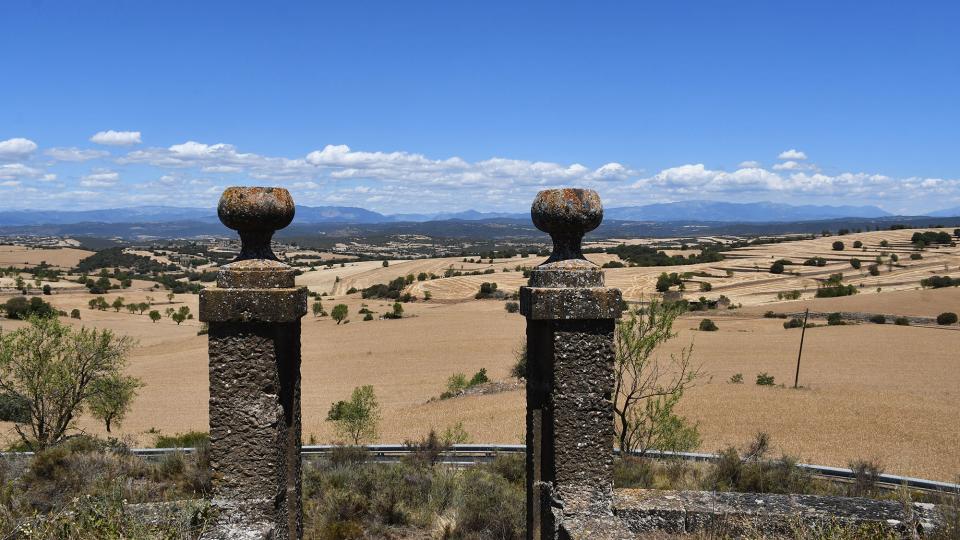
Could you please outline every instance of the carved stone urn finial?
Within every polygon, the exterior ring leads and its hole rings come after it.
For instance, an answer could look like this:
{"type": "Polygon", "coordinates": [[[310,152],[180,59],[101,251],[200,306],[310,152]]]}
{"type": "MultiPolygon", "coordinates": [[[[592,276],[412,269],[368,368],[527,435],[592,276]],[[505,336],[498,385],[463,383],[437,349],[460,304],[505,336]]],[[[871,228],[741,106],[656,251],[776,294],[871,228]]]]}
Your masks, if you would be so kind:
{"type": "Polygon", "coordinates": [[[534,225],[540,230],[550,234],[554,245],[552,253],[544,264],[556,263],[562,261],[577,261],[581,263],[587,262],[581,250],[581,244],[584,234],[596,228],[601,223],[603,216],[603,208],[598,194],[594,190],[584,189],[565,188],[540,191],[532,204],[531,215],[534,225]]]}
{"type": "Polygon", "coordinates": [[[270,245],[274,232],[290,224],[295,214],[295,207],[292,197],[286,189],[273,187],[229,187],[224,191],[219,202],[218,215],[222,223],[229,228],[238,231],[241,239],[241,251],[236,261],[255,259],[278,260],[270,245]]]}

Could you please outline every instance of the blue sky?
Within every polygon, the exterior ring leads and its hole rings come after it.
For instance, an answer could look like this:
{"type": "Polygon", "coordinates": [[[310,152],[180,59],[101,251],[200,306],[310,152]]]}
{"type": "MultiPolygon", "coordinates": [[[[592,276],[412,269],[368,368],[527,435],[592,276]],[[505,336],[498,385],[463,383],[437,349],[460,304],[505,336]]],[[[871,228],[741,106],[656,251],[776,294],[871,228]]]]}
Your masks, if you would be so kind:
{"type": "Polygon", "coordinates": [[[568,185],[594,187],[608,206],[697,199],[826,204],[875,204],[892,211],[913,213],[960,205],[960,42],[955,35],[960,6],[954,2],[656,2],[502,2],[118,2],[4,1],[0,14],[0,208],[96,208],[140,205],[213,206],[224,186],[239,184],[280,185],[290,188],[299,203],[361,206],[388,213],[467,209],[516,211],[526,208],[538,188],[568,185]]]}

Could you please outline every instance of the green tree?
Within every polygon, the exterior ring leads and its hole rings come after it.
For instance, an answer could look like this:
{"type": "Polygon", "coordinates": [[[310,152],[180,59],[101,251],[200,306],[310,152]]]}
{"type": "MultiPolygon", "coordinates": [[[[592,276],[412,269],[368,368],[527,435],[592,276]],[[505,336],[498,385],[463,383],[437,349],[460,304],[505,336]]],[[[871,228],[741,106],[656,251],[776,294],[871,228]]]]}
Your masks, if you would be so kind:
{"type": "Polygon", "coordinates": [[[380,410],[373,387],[369,385],[354,388],[349,401],[339,401],[332,404],[327,416],[327,421],[333,422],[339,435],[358,445],[363,441],[370,441],[376,439],[378,426],[380,419],[380,410]]]}
{"type": "Polygon", "coordinates": [[[393,314],[394,318],[401,318],[403,315],[404,310],[403,307],[400,302],[395,302],[393,306],[393,314]]]}
{"type": "Polygon", "coordinates": [[[347,317],[348,313],[348,306],[345,304],[337,304],[333,309],[331,313],[331,317],[336,321],[338,325],[347,317]]]}
{"type": "Polygon", "coordinates": [[[171,314],[171,318],[178,326],[187,319],[187,314],[181,311],[177,311],[171,314]]]}
{"type": "Polygon", "coordinates": [[[950,312],[945,312],[940,314],[936,317],[936,321],[938,325],[950,325],[958,323],[958,317],[956,313],[950,312]]]}
{"type": "Polygon", "coordinates": [[[85,329],[75,330],[54,319],[31,318],[29,326],[3,335],[0,339],[0,390],[24,397],[30,404],[30,421],[14,425],[15,429],[25,444],[32,449],[43,449],[63,439],[74,424],[76,418],[89,403],[100,380],[120,374],[126,363],[126,356],[134,343],[129,337],[116,335],[109,330],[85,329]]]}
{"type": "Polygon", "coordinates": [[[700,436],[696,425],[691,425],[673,411],[685,392],[701,375],[700,367],[692,365],[692,345],[666,358],[657,355],[659,347],[676,336],[672,328],[676,319],[683,311],[678,304],[664,304],[655,300],[645,307],[633,310],[618,324],[615,336],[616,341],[614,406],[616,431],[620,448],[623,452],[638,452],[642,455],[651,449],[689,451],[699,446],[700,436]]]}
{"type": "Polygon", "coordinates": [[[26,320],[32,317],[37,317],[48,318],[57,316],[57,310],[50,304],[38,297],[34,297],[29,300],[22,296],[16,296],[11,298],[4,304],[4,308],[7,318],[14,319],[26,320]]]}
{"type": "Polygon", "coordinates": [[[154,323],[158,322],[161,318],[162,317],[159,311],[155,310],[151,310],[149,313],[149,317],[153,323],[154,323]]]}
{"type": "Polygon", "coordinates": [[[136,303],[137,309],[141,315],[147,310],[150,308],[150,304],[145,302],[142,302],[137,304],[136,303]]]}
{"type": "Polygon", "coordinates": [[[315,317],[317,317],[321,314],[323,310],[322,303],[318,300],[312,304],[312,312],[315,317]]]}
{"type": "Polygon", "coordinates": [[[79,309],[75,308],[71,310],[70,317],[74,319],[79,319],[81,318],[81,314],[79,309]]]}
{"type": "Polygon", "coordinates": [[[661,273],[656,282],[655,287],[658,292],[665,292],[669,291],[672,283],[667,273],[661,273]]]}
{"type": "Polygon", "coordinates": [[[835,251],[842,251],[846,248],[845,247],[844,243],[841,241],[836,241],[832,243],[832,249],[835,251]]]}
{"type": "Polygon", "coordinates": [[[118,297],[112,302],[112,306],[115,310],[117,313],[124,305],[124,298],[122,297],[118,297]]]}
{"type": "Polygon", "coordinates": [[[137,389],[143,386],[142,382],[135,377],[122,375],[118,373],[113,373],[105,377],[99,379],[92,384],[92,393],[89,399],[89,411],[93,417],[104,422],[107,433],[111,433],[112,425],[120,425],[133,402],[137,389]]]}

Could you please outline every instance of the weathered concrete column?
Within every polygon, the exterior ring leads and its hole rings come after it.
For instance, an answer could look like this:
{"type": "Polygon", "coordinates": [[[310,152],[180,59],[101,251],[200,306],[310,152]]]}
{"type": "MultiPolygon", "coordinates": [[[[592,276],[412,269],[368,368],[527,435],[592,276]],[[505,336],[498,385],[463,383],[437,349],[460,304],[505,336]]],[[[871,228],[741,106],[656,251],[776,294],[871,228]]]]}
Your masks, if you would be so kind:
{"type": "Polygon", "coordinates": [[[584,234],[598,226],[602,219],[602,205],[595,191],[576,189],[540,191],[533,204],[530,214],[537,228],[550,234],[554,243],[553,255],[531,272],[528,287],[521,288],[521,310],[527,319],[527,410],[526,414],[527,474],[527,539],[615,538],[619,529],[612,513],[613,492],[612,461],[614,431],[612,402],[615,320],[621,315],[621,295],[618,289],[604,287],[603,273],[596,265],[586,260],[581,251],[581,241],[584,234]]]}
{"type": "Polygon", "coordinates": [[[236,260],[220,268],[216,288],[200,291],[200,320],[209,323],[209,351],[211,464],[213,475],[213,505],[217,515],[215,525],[204,539],[298,539],[302,537],[300,453],[301,440],[300,395],[300,319],[306,312],[306,288],[296,288],[293,269],[277,260],[270,246],[272,234],[292,222],[295,210],[293,200],[284,188],[230,187],[223,194],[217,211],[222,223],[239,232],[243,246],[236,260]]]}

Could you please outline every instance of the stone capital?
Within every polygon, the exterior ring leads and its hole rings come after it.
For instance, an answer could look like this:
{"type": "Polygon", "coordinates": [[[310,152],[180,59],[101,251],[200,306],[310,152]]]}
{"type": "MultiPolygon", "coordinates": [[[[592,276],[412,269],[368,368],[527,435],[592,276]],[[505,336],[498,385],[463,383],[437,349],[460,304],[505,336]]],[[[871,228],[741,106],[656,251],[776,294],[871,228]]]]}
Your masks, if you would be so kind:
{"type": "Polygon", "coordinates": [[[255,322],[282,323],[298,321],[307,311],[307,288],[295,288],[251,289],[207,289],[200,292],[199,318],[203,322],[255,322]]]}
{"type": "Polygon", "coordinates": [[[559,288],[545,287],[520,287],[520,301],[521,313],[530,320],[579,320],[618,319],[622,313],[622,297],[620,289],[603,287],[559,288]]]}

